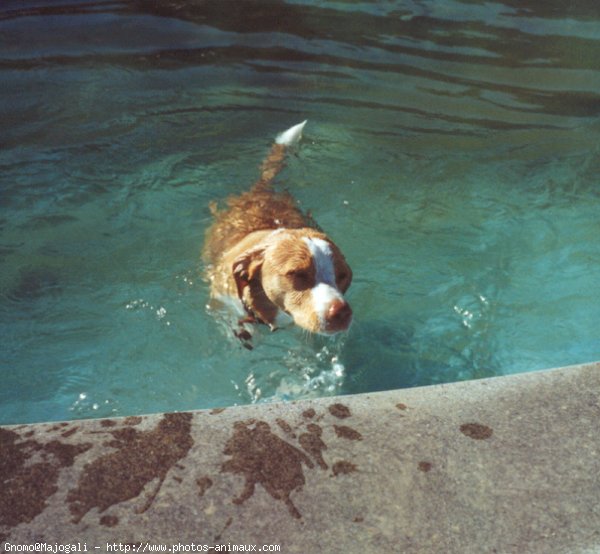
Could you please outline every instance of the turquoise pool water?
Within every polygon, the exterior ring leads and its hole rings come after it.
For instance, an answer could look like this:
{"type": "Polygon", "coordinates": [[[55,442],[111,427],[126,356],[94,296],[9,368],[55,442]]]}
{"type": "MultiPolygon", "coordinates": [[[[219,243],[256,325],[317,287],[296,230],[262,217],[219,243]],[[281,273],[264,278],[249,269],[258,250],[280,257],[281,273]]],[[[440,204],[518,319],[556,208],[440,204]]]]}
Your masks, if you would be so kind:
{"type": "Polygon", "coordinates": [[[363,392],[502,375],[600,359],[600,9],[595,1],[553,2],[406,1],[352,2],[57,1],[4,1],[0,7],[0,319],[1,353],[0,424],[212,407],[277,399],[363,392]],[[308,118],[304,141],[279,178],[344,250],[356,276],[349,293],[356,320],[347,336],[329,340],[295,331],[261,332],[251,353],[235,342],[205,308],[208,297],[200,261],[203,233],[210,220],[208,202],[243,190],[257,177],[257,168],[277,132],[308,118]]]}

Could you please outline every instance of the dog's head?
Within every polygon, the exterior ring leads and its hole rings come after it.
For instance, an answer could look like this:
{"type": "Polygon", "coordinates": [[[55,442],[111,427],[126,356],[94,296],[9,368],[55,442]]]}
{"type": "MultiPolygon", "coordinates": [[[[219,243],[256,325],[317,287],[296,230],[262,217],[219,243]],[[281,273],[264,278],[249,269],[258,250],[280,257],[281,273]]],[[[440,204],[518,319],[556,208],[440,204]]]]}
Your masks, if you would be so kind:
{"type": "Polygon", "coordinates": [[[352,319],[352,310],[343,295],[351,284],[352,272],[340,250],[326,235],[313,229],[282,229],[274,231],[265,239],[236,258],[232,268],[239,297],[261,320],[274,326],[283,313],[291,317],[297,325],[309,331],[321,334],[332,334],[348,329],[352,319]]]}

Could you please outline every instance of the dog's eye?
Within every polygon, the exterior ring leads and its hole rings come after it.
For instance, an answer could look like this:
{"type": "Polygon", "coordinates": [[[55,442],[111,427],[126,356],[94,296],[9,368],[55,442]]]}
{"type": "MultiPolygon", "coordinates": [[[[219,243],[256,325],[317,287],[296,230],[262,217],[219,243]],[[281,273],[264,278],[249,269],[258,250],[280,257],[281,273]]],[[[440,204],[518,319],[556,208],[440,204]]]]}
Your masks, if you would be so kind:
{"type": "Polygon", "coordinates": [[[303,290],[310,287],[312,274],[309,269],[296,269],[288,272],[287,275],[291,282],[294,288],[299,290],[303,290]]]}
{"type": "Polygon", "coordinates": [[[308,280],[309,278],[309,272],[306,270],[298,269],[300,270],[293,270],[287,273],[289,274],[287,275],[294,279],[301,280],[308,280]]]}

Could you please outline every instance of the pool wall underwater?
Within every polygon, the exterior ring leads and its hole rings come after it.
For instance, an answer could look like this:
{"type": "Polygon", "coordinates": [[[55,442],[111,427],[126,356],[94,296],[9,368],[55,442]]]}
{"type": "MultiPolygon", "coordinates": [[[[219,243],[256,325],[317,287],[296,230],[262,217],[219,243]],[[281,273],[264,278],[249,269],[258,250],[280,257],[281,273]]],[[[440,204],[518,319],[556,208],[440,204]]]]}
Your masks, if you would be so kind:
{"type": "Polygon", "coordinates": [[[23,545],[48,544],[64,552],[69,544],[80,551],[149,551],[164,544],[165,551],[206,551],[218,544],[231,551],[234,545],[256,545],[257,551],[306,552],[583,553],[600,552],[600,429],[600,362],[532,373],[378,393],[167,414],[0,427],[0,463],[3,479],[0,501],[0,538],[5,551],[23,551],[23,545]]]}

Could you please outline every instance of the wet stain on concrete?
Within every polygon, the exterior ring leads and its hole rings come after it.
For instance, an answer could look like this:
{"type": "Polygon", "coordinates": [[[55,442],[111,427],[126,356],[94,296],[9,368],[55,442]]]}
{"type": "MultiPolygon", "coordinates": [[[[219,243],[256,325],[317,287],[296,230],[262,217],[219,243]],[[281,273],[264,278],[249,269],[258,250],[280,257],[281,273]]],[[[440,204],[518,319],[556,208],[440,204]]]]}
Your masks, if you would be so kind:
{"type": "Polygon", "coordinates": [[[260,484],[274,499],[283,501],[292,516],[299,519],[301,515],[291,500],[292,492],[300,490],[305,483],[303,464],[310,468],[314,467],[313,463],[304,452],[285,441],[272,432],[268,423],[261,421],[251,423],[245,422],[235,422],[234,427],[234,433],[225,446],[224,453],[232,458],[222,465],[221,471],[242,475],[245,479],[244,489],[240,495],[232,500],[236,504],[241,504],[252,496],[256,485],[260,484]]]}
{"type": "Polygon", "coordinates": [[[292,438],[295,438],[296,436],[291,426],[284,420],[280,418],[279,417],[276,421],[277,425],[288,435],[292,438]]]}
{"type": "Polygon", "coordinates": [[[105,515],[100,518],[100,524],[107,527],[114,527],[118,525],[119,521],[118,517],[111,515],[105,515]]]}
{"type": "Polygon", "coordinates": [[[334,425],[334,429],[338,437],[343,438],[350,440],[362,440],[362,434],[351,427],[338,425],[334,425]]]}
{"type": "Polygon", "coordinates": [[[57,424],[56,424],[46,429],[46,433],[50,433],[58,431],[69,425],[69,423],[67,422],[62,422],[57,424]]]}
{"type": "Polygon", "coordinates": [[[114,438],[106,444],[116,450],[85,465],[79,479],[77,487],[69,491],[67,499],[74,523],[78,523],[88,511],[95,507],[101,512],[116,504],[139,496],[147,484],[158,478],[157,487],[139,511],[141,513],[149,508],[160,489],[168,472],[180,460],[185,457],[193,444],[191,433],[192,413],[175,413],[164,415],[154,430],[140,431],[130,427],[118,428],[107,432],[114,438]]]}
{"type": "Polygon", "coordinates": [[[465,435],[470,438],[477,440],[482,440],[489,439],[493,433],[493,429],[485,425],[477,423],[467,423],[460,426],[460,431],[465,435]]]}
{"type": "Polygon", "coordinates": [[[350,409],[346,406],[340,403],[336,403],[328,407],[330,414],[340,419],[344,419],[350,417],[351,415],[350,409]]]}
{"type": "Polygon", "coordinates": [[[341,460],[334,463],[332,467],[333,476],[337,476],[341,474],[348,474],[357,471],[357,466],[349,461],[341,460]]]}
{"type": "Polygon", "coordinates": [[[79,427],[76,426],[68,430],[63,431],[61,434],[61,435],[63,438],[67,438],[71,436],[77,432],[79,428],[79,427]]]}
{"type": "Polygon", "coordinates": [[[219,534],[214,537],[215,542],[217,542],[221,540],[222,536],[226,530],[230,527],[233,521],[233,517],[229,517],[225,524],[224,528],[223,528],[219,534]]]}
{"type": "Polygon", "coordinates": [[[302,413],[302,416],[306,419],[311,419],[315,417],[316,413],[314,409],[313,408],[309,408],[302,413]]]}
{"type": "Polygon", "coordinates": [[[196,482],[199,488],[198,494],[202,497],[206,492],[213,484],[213,482],[208,476],[204,476],[202,477],[197,479],[196,482]]]}
{"type": "MultiPolygon", "coordinates": [[[[251,419],[234,423],[232,436],[225,445],[224,454],[231,457],[221,465],[221,473],[233,473],[243,476],[245,480],[244,487],[240,494],[232,499],[235,504],[242,504],[253,495],[256,485],[261,485],[271,497],[284,503],[289,513],[294,517],[300,519],[301,515],[292,500],[292,495],[300,491],[305,484],[305,468],[328,470],[329,466],[324,455],[328,448],[324,438],[325,433],[323,428],[315,422],[324,418],[311,408],[301,413],[302,419],[295,426],[280,418],[275,420],[276,424],[285,434],[286,440],[275,434],[267,422],[251,419]],[[297,438],[294,431],[305,426],[305,430],[297,438]]],[[[341,425],[332,425],[337,437],[349,440],[362,440],[362,435],[354,429],[341,425]]],[[[332,468],[333,476],[355,472],[359,469],[351,462],[343,460],[335,463],[332,468]]],[[[352,416],[347,406],[338,403],[329,406],[328,410],[334,417],[343,419],[352,416]]]]}
{"type": "Polygon", "coordinates": [[[418,469],[423,472],[427,473],[428,472],[432,469],[433,464],[431,462],[425,461],[420,461],[418,465],[418,469]]]}
{"type": "MultiPolygon", "coordinates": [[[[122,420],[102,419],[95,430],[88,430],[87,434],[99,434],[107,439],[99,443],[109,450],[85,465],[65,497],[74,524],[80,523],[90,510],[97,509],[100,526],[113,527],[119,525],[119,517],[105,513],[110,506],[141,497],[136,513],[143,513],[152,505],[169,473],[177,484],[183,480],[169,471],[184,468],[179,462],[184,459],[193,445],[191,431],[192,413],[164,414],[153,428],[135,429],[144,419],[138,416],[131,416],[122,420]]],[[[330,468],[324,455],[328,449],[324,439],[333,429],[337,438],[362,441],[362,434],[345,425],[332,425],[324,428],[318,425],[324,417],[311,408],[302,412],[300,421],[291,424],[278,418],[274,430],[285,433],[279,437],[266,422],[253,419],[235,422],[232,435],[222,452],[231,458],[222,463],[221,472],[237,474],[245,478],[244,488],[232,501],[240,505],[253,495],[256,485],[261,485],[272,498],[284,505],[291,516],[300,520],[301,516],[292,499],[306,485],[304,469],[331,469],[333,477],[357,471],[357,466],[349,461],[339,460],[330,468]]],[[[30,428],[24,426],[22,434],[0,428],[0,475],[5,479],[0,481],[0,523],[11,526],[30,521],[46,507],[48,498],[57,491],[56,483],[62,468],[72,465],[77,455],[91,448],[91,444],[69,444],[55,440],[45,443],[38,442],[30,428]]],[[[52,430],[61,438],[72,437],[81,428],[70,423],[56,424],[52,430]]],[[[196,479],[198,496],[202,498],[213,485],[212,477],[202,476],[196,479]]],[[[342,404],[332,404],[327,411],[336,418],[343,419],[351,416],[350,409],[342,404]]]]}
{"type": "Polygon", "coordinates": [[[92,447],[90,443],[70,444],[54,440],[44,443],[28,438],[24,441],[17,432],[0,428],[0,474],[1,478],[0,511],[0,524],[10,527],[29,522],[46,508],[48,499],[57,491],[57,482],[61,469],[72,466],[77,456],[92,447]]]}
{"type": "Polygon", "coordinates": [[[328,466],[323,458],[322,451],[328,448],[321,438],[322,434],[322,430],[320,426],[312,423],[307,426],[308,433],[303,433],[298,440],[303,450],[313,457],[321,469],[328,469],[328,466]]]}

